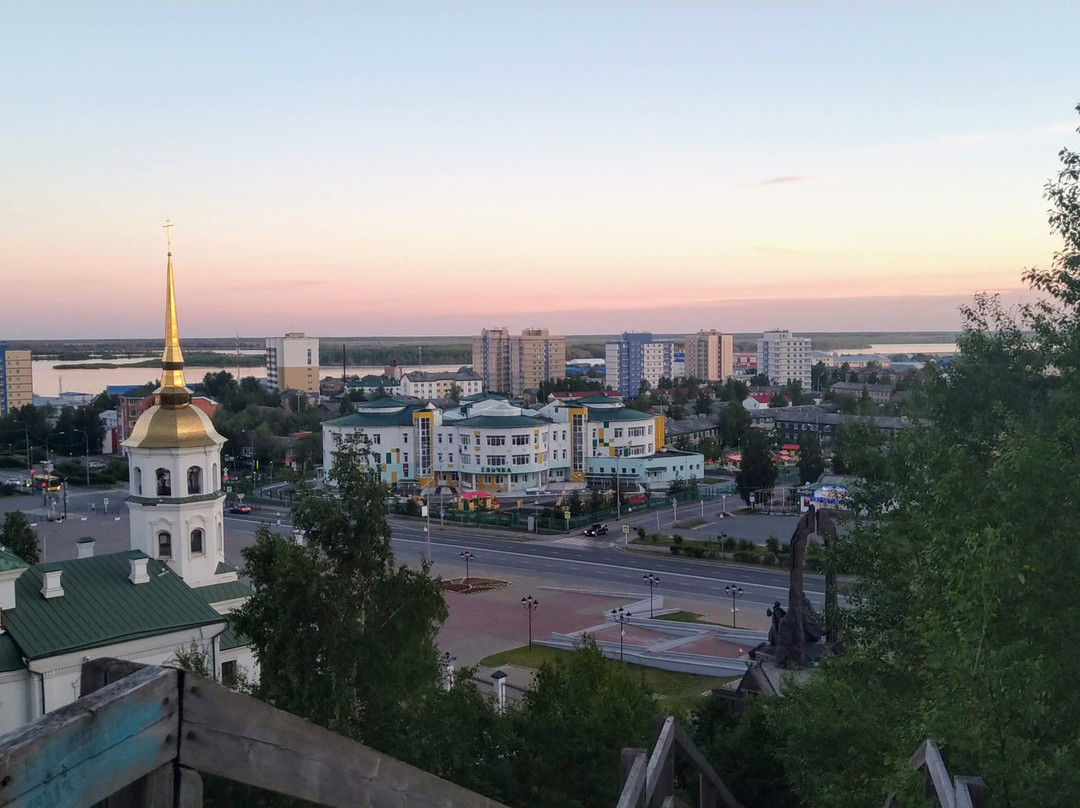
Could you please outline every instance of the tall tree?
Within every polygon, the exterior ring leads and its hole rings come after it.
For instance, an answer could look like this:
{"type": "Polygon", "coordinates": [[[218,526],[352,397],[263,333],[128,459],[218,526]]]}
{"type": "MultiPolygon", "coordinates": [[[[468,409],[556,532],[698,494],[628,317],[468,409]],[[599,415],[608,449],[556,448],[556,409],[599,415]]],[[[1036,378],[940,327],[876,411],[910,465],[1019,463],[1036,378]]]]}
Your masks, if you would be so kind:
{"type": "Polygon", "coordinates": [[[273,533],[265,525],[257,532],[254,545],[244,550],[247,573],[257,591],[234,616],[236,629],[249,638],[260,664],[259,695],[276,706],[389,753],[401,755],[408,746],[408,720],[422,709],[424,697],[434,689],[439,675],[434,635],[447,613],[438,585],[423,569],[395,568],[384,507],[387,488],[365,465],[366,447],[357,440],[346,440],[335,456],[332,473],[340,492],[335,498],[309,489],[293,509],[293,524],[303,537],[302,544],[273,533]]]}
{"type": "Polygon", "coordinates": [[[743,440],[740,467],[736,477],[736,487],[741,497],[748,503],[750,492],[773,487],[779,472],[771,457],[766,438],[760,429],[749,429],[743,440]]]}
{"type": "Polygon", "coordinates": [[[993,805],[1072,804],[1080,790],[1080,701],[1076,697],[1076,649],[1080,643],[1080,604],[1074,590],[1080,575],[1080,545],[1074,540],[1080,517],[1080,473],[1074,461],[1080,405],[1080,154],[1065,150],[1059,177],[1047,187],[1052,227],[1065,241],[1049,269],[1027,271],[1024,279],[1046,298],[1010,313],[994,297],[980,296],[966,309],[959,353],[948,375],[933,375],[928,386],[931,426],[906,429],[869,469],[856,507],[869,516],[830,543],[831,558],[854,576],[844,620],[845,656],[827,660],[807,682],[770,705],[768,720],[781,741],[778,753],[802,802],[825,807],[880,803],[884,795],[895,790],[902,804],[915,804],[923,782],[904,762],[926,736],[947,747],[951,772],[983,776],[993,805]]]}
{"type": "Polygon", "coordinates": [[[719,440],[722,445],[728,447],[740,446],[750,426],[751,418],[740,401],[731,400],[720,410],[719,433],[719,440]]]}
{"type": "Polygon", "coordinates": [[[698,415],[709,415],[711,411],[713,399],[702,391],[695,399],[695,410],[698,415]]]}
{"type": "Polygon", "coordinates": [[[824,471],[824,461],[820,439],[816,432],[801,432],[799,438],[799,459],[798,464],[800,472],[800,482],[805,483],[816,481],[824,471]]]}
{"type": "Polygon", "coordinates": [[[27,517],[22,511],[15,510],[6,513],[3,525],[0,529],[0,542],[12,552],[29,564],[36,564],[39,560],[39,543],[38,538],[27,517]]]}

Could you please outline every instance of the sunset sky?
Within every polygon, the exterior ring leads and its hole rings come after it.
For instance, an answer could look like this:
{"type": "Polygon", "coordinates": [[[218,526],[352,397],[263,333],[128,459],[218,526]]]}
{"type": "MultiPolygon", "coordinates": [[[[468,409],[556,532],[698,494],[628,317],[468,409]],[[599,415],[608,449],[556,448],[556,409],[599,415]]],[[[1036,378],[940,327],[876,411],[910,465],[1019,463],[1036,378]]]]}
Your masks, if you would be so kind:
{"type": "Polygon", "coordinates": [[[1076,3],[549,2],[228,3],[9,3],[4,7],[0,58],[0,339],[150,337],[161,332],[165,262],[164,219],[171,216],[182,336],[266,335],[301,329],[315,335],[470,334],[485,326],[544,326],[561,333],[676,332],[708,328],[746,332],[778,326],[815,331],[954,329],[960,323],[955,307],[980,289],[1018,298],[1023,267],[1047,264],[1059,241],[1048,233],[1043,185],[1056,171],[1059,148],[1080,148],[1074,107],[1080,96],[1076,3]]]}

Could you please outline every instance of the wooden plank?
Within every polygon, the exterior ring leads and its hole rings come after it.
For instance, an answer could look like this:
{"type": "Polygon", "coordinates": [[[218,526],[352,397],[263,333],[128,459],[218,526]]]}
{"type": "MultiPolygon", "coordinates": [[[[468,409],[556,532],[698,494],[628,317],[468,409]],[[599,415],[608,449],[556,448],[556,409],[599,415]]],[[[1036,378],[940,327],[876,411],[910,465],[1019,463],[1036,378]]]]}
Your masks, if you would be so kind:
{"type": "Polygon", "coordinates": [[[42,717],[38,721],[0,737],[0,806],[89,806],[172,760],[177,752],[179,673],[172,669],[148,667],[42,717]]]}
{"type": "Polygon", "coordinates": [[[681,753],[685,755],[702,775],[710,781],[714,794],[713,799],[726,808],[743,808],[740,804],[686,733],[682,726],[676,722],[674,726],[674,740],[681,753]]]}
{"type": "Polygon", "coordinates": [[[258,701],[194,675],[185,674],[179,764],[191,769],[327,806],[426,806],[476,808],[495,808],[501,804],[258,701]]]}
{"type": "Polygon", "coordinates": [[[644,792],[646,783],[647,760],[645,750],[631,750],[623,749],[624,771],[629,755],[633,755],[632,763],[624,779],[623,788],[616,808],[643,808],[645,804],[645,796],[644,792]]]}
{"type": "Polygon", "coordinates": [[[980,777],[974,776],[956,776],[955,781],[956,808],[984,808],[987,796],[986,782],[980,777]]]}
{"type": "Polygon", "coordinates": [[[658,717],[660,728],[647,768],[645,794],[645,803],[651,808],[661,805],[662,799],[674,793],[673,778],[674,772],[671,760],[674,742],[674,728],[675,720],[673,716],[658,717]]]}
{"type": "Polygon", "coordinates": [[[203,804],[203,783],[201,775],[196,771],[178,766],[179,774],[179,791],[174,808],[201,808],[203,804]]]}
{"type": "Polygon", "coordinates": [[[100,658],[83,662],[80,674],[80,696],[87,696],[105,686],[128,676],[146,667],[145,665],[127,660],[112,658],[100,658]]]}
{"type": "Polygon", "coordinates": [[[929,797],[936,796],[942,808],[956,808],[954,787],[949,776],[937,745],[934,741],[927,739],[918,748],[911,758],[911,767],[916,771],[925,769],[925,795],[929,797]]]}

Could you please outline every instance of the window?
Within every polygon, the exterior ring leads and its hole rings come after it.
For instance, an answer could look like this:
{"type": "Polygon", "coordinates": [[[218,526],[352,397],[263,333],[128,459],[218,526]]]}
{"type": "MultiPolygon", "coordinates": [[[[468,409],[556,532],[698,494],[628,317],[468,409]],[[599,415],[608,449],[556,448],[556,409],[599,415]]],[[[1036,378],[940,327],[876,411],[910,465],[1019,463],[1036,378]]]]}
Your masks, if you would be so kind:
{"type": "Polygon", "coordinates": [[[134,493],[137,495],[142,495],[142,485],[141,468],[135,466],[134,473],[134,493]]]}
{"type": "Polygon", "coordinates": [[[200,467],[196,466],[192,466],[187,471],[187,491],[188,495],[193,495],[202,493],[202,471],[200,467]]]}
{"type": "Polygon", "coordinates": [[[526,455],[514,455],[512,458],[512,465],[527,465],[529,462],[529,457],[526,453],[526,455]]]}
{"type": "Polygon", "coordinates": [[[373,445],[381,445],[381,435],[375,434],[370,436],[370,440],[373,445]]]}
{"type": "Polygon", "coordinates": [[[171,550],[171,534],[166,531],[159,532],[157,537],[158,545],[158,554],[160,558],[170,559],[172,555],[171,550]]]}
{"type": "Polygon", "coordinates": [[[407,444],[408,442],[408,433],[406,432],[407,433],[403,433],[403,443],[407,444]]]}
{"type": "Polygon", "coordinates": [[[475,459],[475,464],[480,466],[481,462],[481,456],[476,454],[475,459]]]}
{"type": "Polygon", "coordinates": [[[404,464],[409,462],[409,456],[407,452],[403,453],[403,460],[404,464]]]}
{"type": "Polygon", "coordinates": [[[210,481],[213,486],[213,490],[216,491],[220,489],[220,478],[218,474],[218,468],[216,463],[212,465],[212,477],[210,481]]]}
{"type": "Polygon", "coordinates": [[[486,437],[486,442],[488,446],[501,446],[505,445],[506,439],[504,435],[490,435],[486,437]]]}
{"type": "Polygon", "coordinates": [[[310,366],[312,363],[312,351],[309,347],[307,350],[307,364],[310,366]]]}
{"type": "Polygon", "coordinates": [[[470,439],[468,435],[462,435],[460,440],[461,446],[466,447],[470,446],[470,439]]]}
{"type": "Polygon", "coordinates": [[[171,475],[169,470],[162,468],[156,469],[157,491],[157,496],[171,496],[171,475]]]}
{"type": "Polygon", "coordinates": [[[192,531],[190,537],[190,551],[192,555],[205,553],[204,546],[204,530],[196,528],[192,531]]]}
{"type": "Polygon", "coordinates": [[[231,687],[236,684],[237,668],[237,661],[223,661],[221,665],[221,683],[227,687],[231,687]]]}
{"type": "Polygon", "coordinates": [[[623,429],[621,428],[615,428],[614,432],[614,436],[615,438],[619,438],[623,437],[623,429]]]}
{"type": "Polygon", "coordinates": [[[562,435],[561,440],[566,442],[567,438],[567,432],[566,430],[562,430],[562,435]]]}
{"type": "Polygon", "coordinates": [[[516,435],[512,436],[512,444],[516,446],[527,446],[530,442],[530,436],[526,434],[522,435],[516,435]]]}
{"type": "Polygon", "coordinates": [[[443,442],[443,436],[440,432],[437,436],[437,443],[442,444],[443,442]]]}
{"type": "Polygon", "coordinates": [[[443,461],[443,455],[441,452],[437,454],[437,462],[442,463],[443,461]]]}
{"type": "Polygon", "coordinates": [[[487,458],[487,464],[490,466],[504,466],[506,463],[506,455],[488,455],[487,458]]]}

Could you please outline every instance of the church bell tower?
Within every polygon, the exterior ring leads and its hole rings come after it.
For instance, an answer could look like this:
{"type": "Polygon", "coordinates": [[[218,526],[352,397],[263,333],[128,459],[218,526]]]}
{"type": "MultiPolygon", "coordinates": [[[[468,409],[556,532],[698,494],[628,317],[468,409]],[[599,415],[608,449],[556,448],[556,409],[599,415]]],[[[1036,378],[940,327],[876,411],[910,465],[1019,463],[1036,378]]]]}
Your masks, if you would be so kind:
{"type": "Polygon", "coordinates": [[[192,404],[192,392],[186,387],[183,370],[184,362],[179,341],[171,246],[167,262],[165,342],[162,358],[161,386],[154,392],[155,403],[140,416],[129,438],[123,442],[129,457],[129,482],[130,546],[164,562],[190,586],[197,587],[236,579],[236,572],[225,563],[223,528],[224,492],[221,487],[221,447],[225,441],[202,410],[192,404]]]}

